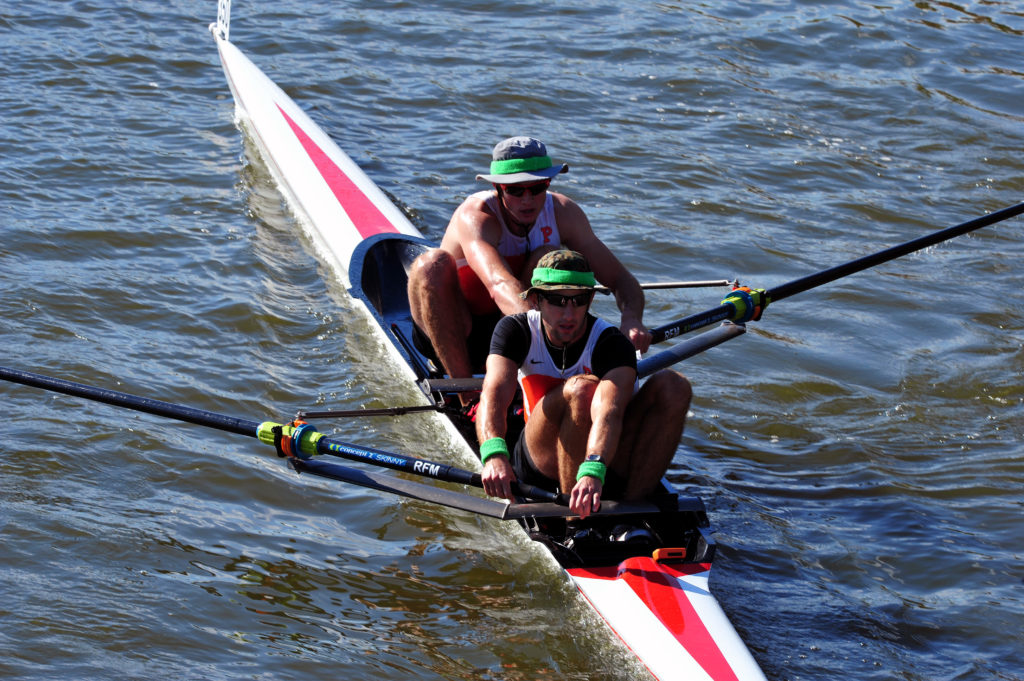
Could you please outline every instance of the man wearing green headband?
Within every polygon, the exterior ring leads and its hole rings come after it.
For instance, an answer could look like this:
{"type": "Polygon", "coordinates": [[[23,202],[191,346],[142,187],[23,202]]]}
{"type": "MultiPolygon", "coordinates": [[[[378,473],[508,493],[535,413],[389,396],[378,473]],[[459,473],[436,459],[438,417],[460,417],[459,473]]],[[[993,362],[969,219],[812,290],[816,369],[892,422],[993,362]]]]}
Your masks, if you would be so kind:
{"type": "Polygon", "coordinates": [[[523,136],[506,139],[494,147],[489,174],[477,175],[478,179],[492,183],[493,189],[472,194],[455,210],[439,247],[419,256],[410,271],[408,288],[417,348],[439,364],[451,378],[467,377],[483,370],[493,327],[503,315],[525,312],[529,305],[519,296],[528,287],[530,276],[540,256],[564,245],[586,255],[598,280],[613,291],[621,314],[620,328],[640,351],[646,351],[651,338],[642,321],[644,295],[636,280],[594,233],[583,211],[574,201],[559,193],[547,191],[553,177],[568,171],[568,165],[553,163],[542,141],[523,136]]]}
{"type": "Polygon", "coordinates": [[[541,487],[558,488],[569,496],[570,510],[583,518],[599,509],[603,496],[636,501],[652,493],[671,463],[681,437],[691,397],[689,380],[675,371],[663,370],[650,377],[638,388],[635,347],[618,328],[588,313],[596,282],[586,258],[576,251],[558,250],[542,256],[534,270],[530,288],[520,295],[536,308],[501,319],[493,335],[476,423],[483,469],[482,483],[487,494],[512,499],[511,482],[518,480],[541,487]],[[508,409],[519,386],[522,391],[527,423],[515,443],[506,442],[508,409]]]}

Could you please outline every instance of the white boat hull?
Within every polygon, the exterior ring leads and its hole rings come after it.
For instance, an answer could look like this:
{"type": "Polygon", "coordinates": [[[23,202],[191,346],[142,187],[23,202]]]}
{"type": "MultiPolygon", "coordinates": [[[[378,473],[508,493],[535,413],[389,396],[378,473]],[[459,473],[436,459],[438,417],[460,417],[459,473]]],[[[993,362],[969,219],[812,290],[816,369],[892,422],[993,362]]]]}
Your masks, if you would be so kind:
{"type": "MultiPolygon", "coordinates": [[[[403,236],[422,242],[421,234],[362,170],[273,82],[225,38],[226,30],[217,39],[221,60],[237,106],[237,117],[256,142],[263,158],[299,220],[303,223],[325,258],[345,279],[355,278],[351,271],[362,267],[362,262],[353,262],[353,253],[369,240],[403,236]]],[[[630,558],[617,568],[568,568],[565,572],[597,612],[658,679],[728,679],[757,680],[765,677],[707,587],[710,564],[665,565],[648,558],[630,558]]],[[[375,311],[367,306],[368,311],[384,324],[375,311]]]]}
{"type": "Polygon", "coordinates": [[[630,558],[614,568],[570,568],[566,572],[579,590],[619,637],[647,667],[656,678],[665,681],[722,681],[728,679],[763,679],[762,672],[708,588],[711,564],[664,565],[649,558],[630,558]]]}
{"type": "Polygon", "coordinates": [[[236,116],[256,142],[264,160],[297,217],[303,221],[325,256],[341,275],[347,276],[353,250],[362,240],[377,234],[392,233],[420,237],[420,233],[369,177],[285,93],[229,41],[218,38],[217,43],[222,64],[236,104],[236,116]]]}

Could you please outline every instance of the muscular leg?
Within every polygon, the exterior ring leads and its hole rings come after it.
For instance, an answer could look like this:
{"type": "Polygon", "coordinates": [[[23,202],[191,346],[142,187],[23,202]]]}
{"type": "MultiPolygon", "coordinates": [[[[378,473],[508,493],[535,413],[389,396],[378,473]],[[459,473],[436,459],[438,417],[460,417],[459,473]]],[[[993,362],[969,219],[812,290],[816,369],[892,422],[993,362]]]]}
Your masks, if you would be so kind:
{"type": "Polygon", "coordinates": [[[614,462],[615,471],[627,480],[625,500],[639,500],[652,493],[669,466],[680,441],[692,395],[691,383],[682,375],[672,370],[664,370],[649,378],[630,402],[626,414],[619,446],[614,462]]]}
{"type": "Polygon", "coordinates": [[[526,443],[536,469],[547,477],[558,480],[561,491],[568,493],[576,483],[577,470],[585,455],[587,440],[591,426],[590,406],[597,384],[597,378],[591,375],[580,375],[569,378],[560,388],[551,389],[537,404],[531,413],[526,429],[526,443]]]}
{"type": "Polygon", "coordinates": [[[471,329],[472,322],[468,307],[459,287],[457,268],[453,256],[440,249],[433,249],[417,257],[409,273],[408,292],[413,320],[429,337],[446,373],[452,378],[461,378],[473,376],[466,341],[471,329]]]}
{"type": "Polygon", "coordinates": [[[572,490],[576,483],[576,476],[579,466],[583,462],[586,452],[587,442],[592,425],[591,414],[591,405],[598,382],[594,375],[577,375],[567,380],[562,389],[563,398],[568,405],[562,421],[558,439],[558,477],[562,491],[566,493],[572,490]]]}

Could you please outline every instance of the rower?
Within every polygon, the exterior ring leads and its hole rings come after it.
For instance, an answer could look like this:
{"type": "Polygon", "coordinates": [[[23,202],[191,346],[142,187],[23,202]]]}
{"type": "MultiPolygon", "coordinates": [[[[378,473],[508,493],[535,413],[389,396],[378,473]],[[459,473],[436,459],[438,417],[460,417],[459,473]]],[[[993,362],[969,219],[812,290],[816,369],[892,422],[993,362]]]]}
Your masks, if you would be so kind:
{"type": "Polygon", "coordinates": [[[468,196],[454,212],[439,247],[419,256],[410,270],[408,289],[416,346],[451,378],[464,378],[483,371],[493,329],[503,315],[526,312],[530,307],[521,295],[528,287],[530,276],[542,255],[563,246],[586,255],[599,281],[612,290],[621,313],[620,328],[640,352],[646,351],[652,338],[642,322],[644,295],[637,281],[594,233],[583,210],[570,198],[548,190],[553,177],[568,171],[568,164],[553,164],[544,144],[535,138],[520,136],[500,141],[493,149],[490,173],[476,176],[493,184],[493,189],[468,196]]]}
{"type": "Polygon", "coordinates": [[[511,482],[516,480],[569,494],[570,511],[582,518],[598,510],[604,496],[631,501],[643,499],[653,492],[670,464],[679,444],[692,394],[688,379],[673,370],[659,371],[638,388],[635,347],[619,329],[589,313],[596,283],[589,261],[577,251],[559,250],[543,255],[533,272],[531,287],[521,294],[521,300],[531,303],[534,309],[503,318],[496,327],[490,347],[476,425],[483,465],[482,484],[488,495],[512,499],[511,482]],[[504,438],[507,432],[507,411],[519,384],[524,397],[527,425],[511,448],[504,438]]]}

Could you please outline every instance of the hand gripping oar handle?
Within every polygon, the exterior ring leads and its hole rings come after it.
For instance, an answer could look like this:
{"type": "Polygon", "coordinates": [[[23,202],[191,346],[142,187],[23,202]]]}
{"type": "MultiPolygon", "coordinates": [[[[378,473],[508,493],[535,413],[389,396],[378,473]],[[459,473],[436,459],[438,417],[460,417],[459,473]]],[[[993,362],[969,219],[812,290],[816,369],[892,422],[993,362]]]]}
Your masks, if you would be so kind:
{"type": "MultiPolygon", "coordinates": [[[[1024,201],[949,228],[943,229],[904,243],[823,271],[800,278],[771,289],[757,292],[763,299],[763,308],[769,304],[833,281],[840,278],[928,247],[969,232],[988,226],[1024,213],[1024,201]]],[[[727,298],[722,305],[652,329],[652,343],[659,343],[670,338],[722,321],[732,321],[741,322],[749,319],[749,310],[727,298]]]]}
{"type": "MultiPolygon", "coordinates": [[[[266,443],[275,444],[274,423],[263,423],[96,387],[38,374],[0,366],[0,378],[13,382],[199,425],[257,438],[266,443]]],[[[359,446],[324,437],[308,426],[299,435],[295,452],[330,454],[445,481],[483,487],[479,474],[447,465],[372,448],[359,446]]],[[[561,495],[528,485],[520,484],[517,493],[525,497],[553,503],[566,503],[561,495]]],[[[281,426],[281,437],[293,437],[302,426],[281,426]]]]}

